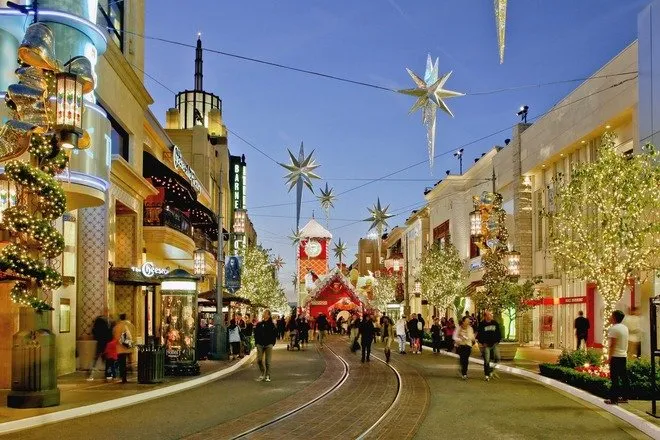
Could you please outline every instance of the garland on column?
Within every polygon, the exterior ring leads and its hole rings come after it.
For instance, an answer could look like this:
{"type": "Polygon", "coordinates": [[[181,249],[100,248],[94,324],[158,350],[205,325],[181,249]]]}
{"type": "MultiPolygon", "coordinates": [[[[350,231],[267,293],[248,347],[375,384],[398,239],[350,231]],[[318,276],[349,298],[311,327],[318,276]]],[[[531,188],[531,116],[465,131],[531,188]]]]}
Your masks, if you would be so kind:
{"type": "MultiPolygon", "coordinates": [[[[6,161],[4,170],[5,176],[17,186],[17,205],[3,211],[2,227],[10,232],[12,243],[0,250],[0,270],[18,281],[11,290],[11,299],[18,304],[30,306],[37,310],[53,310],[43,293],[61,287],[62,277],[58,269],[54,267],[54,259],[64,251],[64,237],[51,223],[63,215],[66,208],[66,194],[55,176],[67,168],[69,159],[67,154],[60,146],[61,126],[55,126],[57,108],[64,100],[68,104],[81,97],[69,91],[58,96],[55,76],[60,70],[60,65],[52,55],[53,34],[43,23],[35,23],[28,28],[18,52],[18,59],[22,64],[16,72],[20,82],[9,86],[6,98],[7,107],[13,112],[12,117],[0,130],[0,162],[6,161]],[[29,160],[16,159],[29,152],[29,160]],[[57,96],[57,103],[50,101],[52,96],[57,96]]],[[[93,89],[91,66],[88,60],[77,57],[67,63],[69,77],[82,78],[83,93],[87,93],[93,89]]],[[[80,114],[75,116],[80,122],[80,114]]],[[[71,117],[70,109],[67,117],[71,117]]]]}

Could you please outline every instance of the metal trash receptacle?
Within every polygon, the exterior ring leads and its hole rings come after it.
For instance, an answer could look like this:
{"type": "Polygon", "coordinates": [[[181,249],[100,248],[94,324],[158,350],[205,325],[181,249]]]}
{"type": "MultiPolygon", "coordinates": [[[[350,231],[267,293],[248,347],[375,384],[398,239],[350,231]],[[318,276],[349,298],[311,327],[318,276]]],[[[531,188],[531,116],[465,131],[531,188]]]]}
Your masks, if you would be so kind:
{"type": "Polygon", "coordinates": [[[141,345],[138,348],[138,383],[161,383],[164,379],[164,358],[165,350],[163,346],[141,345]]]}

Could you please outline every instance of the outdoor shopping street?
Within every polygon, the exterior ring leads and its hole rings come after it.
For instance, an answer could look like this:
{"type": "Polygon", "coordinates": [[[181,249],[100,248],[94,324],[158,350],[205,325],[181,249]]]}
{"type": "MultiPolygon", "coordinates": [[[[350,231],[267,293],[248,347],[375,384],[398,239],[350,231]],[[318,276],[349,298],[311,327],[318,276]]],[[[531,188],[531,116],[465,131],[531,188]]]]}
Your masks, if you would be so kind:
{"type": "Polygon", "coordinates": [[[499,378],[485,383],[481,365],[470,364],[469,381],[459,379],[456,359],[443,355],[435,355],[428,349],[421,355],[392,353],[391,368],[378,360],[384,358],[381,346],[375,343],[370,363],[360,363],[359,353],[351,354],[346,337],[332,336],[326,348],[320,350],[313,344],[305,351],[286,351],[281,342],[273,354],[272,383],[257,382],[258,370],[255,365],[248,365],[230,376],[193,389],[125,408],[0,436],[1,439],[53,439],[53,432],[67,432],[67,439],[180,439],[231,439],[247,433],[244,438],[297,439],[310,438],[337,439],[356,438],[365,433],[367,438],[406,439],[454,438],[479,439],[486,431],[495,439],[533,438],[544,439],[650,438],[625,422],[577,398],[524,378],[502,373],[499,378]]]}

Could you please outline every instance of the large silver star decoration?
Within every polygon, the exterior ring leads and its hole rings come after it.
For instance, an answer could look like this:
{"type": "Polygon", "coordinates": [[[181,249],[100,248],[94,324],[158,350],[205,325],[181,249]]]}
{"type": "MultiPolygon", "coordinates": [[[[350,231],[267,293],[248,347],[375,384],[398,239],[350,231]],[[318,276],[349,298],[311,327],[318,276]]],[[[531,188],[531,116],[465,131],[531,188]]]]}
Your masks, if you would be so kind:
{"type": "Polygon", "coordinates": [[[369,230],[376,229],[381,235],[383,230],[388,226],[387,220],[393,216],[392,214],[388,214],[389,205],[383,208],[378,197],[376,204],[372,208],[368,208],[371,216],[363,221],[370,221],[371,223],[369,230]]]}
{"type": "Polygon", "coordinates": [[[284,259],[280,256],[278,255],[273,261],[272,263],[275,268],[279,271],[280,270],[284,267],[285,263],[284,259]]]}
{"type": "Polygon", "coordinates": [[[439,78],[438,58],[437,57],[434,64],[430,55],[428,55],[425,74],[423,79],[409,69],[406,69],[409,74],[415,83],[417,87],[413,89],[409,89],[399,90],[399,93],[417,97],[418,99],[411,109],[410,114],[422,108],[422,120],[427,129],[427,144],[430,166],[433,166],[435,148],[436,114],[438,108],[453,117],[453,114],[443,99],[465,95],[462,93],[444,89],[445,84],[451,75],[451,71],[443,75],[439,78]]]}
{"type": "Polygon", "coordinates": [[[303,143],[301,142],[299,154],[297,159],[291,151],[287,149],[290,159],[290,164],[278,163],[290,172],[286,175],[289,193],[294,186],[296,187],[296,228],[299,229],[300,209],[302,198],[303,185],[306,186],[313,194],[312,179],[320,179],[320,177],[313,171],[320,166],[313,158],[314,150],[307,156],[305,156],[303,143]]]}
{"type": "Polygon", "coordinates": [[[328,187],[328,183],[326,181],[325,189],[320,188],[320,195],[316,197],[319,199],[322,208],[323,208],[327,215],[330,209],[330,208],[334,208],[334,201],[337,199],[334,193],[334,189],[328,187]]]}
{"type": "Polygon", "coordinates": [[[504,60],[505,42],[506,20],[507,4],[507,0],[494,0],[495,15],[496,23],[496,28],[498,40],[500,65],[504,60]]]}
{"type": "Polygon", "coordinates": [[[341,265],[343,257],[344,257],[347,250],[347,246],[339,237],[339,241],[334,244],[333,250],[335,257],[339,260],[339,264],[341,265]]]}
{"type": "Polygon", "coordinates": [[[292,235],[291,235],[288,237],[291,241],[292,242],[292,246],[296,246],[297,245],[302,241],[301,230],[295,231],[292,230],[292,235]]]}

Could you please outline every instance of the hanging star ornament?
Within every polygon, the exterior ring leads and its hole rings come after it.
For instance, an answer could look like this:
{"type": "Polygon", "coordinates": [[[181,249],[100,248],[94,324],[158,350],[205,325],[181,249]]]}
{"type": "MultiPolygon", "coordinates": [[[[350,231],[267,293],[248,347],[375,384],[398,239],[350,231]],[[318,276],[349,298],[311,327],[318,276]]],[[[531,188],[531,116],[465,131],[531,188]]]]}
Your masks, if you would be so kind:
{"type": "Polygon", "coordinates": [[[496,28],[498,40],[500,64],[503,64],[504,59],[505,43],[506,19],[507,5],[507,0],[494,0],[495,15],[496,23],[496,28]]]}
{"type": "Polygon", "coordinates": [[[326,222],[329,218],[329,212],[330,208],[334,208],[334,201],[337,199],[334,193],[334,189],[328,187],[328,183],[326,181],[325,189],[320,188],[320,195],[316,197],[319,199],[320,204],[324,211],[326,216],[326,222]]]}
{"type": "Polygon", "coordinates": [[[404,94],[417,97],[417,101],[410,110],[410,114],[422,108],[422,120],[427,129],[427,145],[429,157],[429,162],[431,169],[433,166],[435,148],[436,114],[438,108],[453,117],[453,114],[443,99],[465,95],[462,93],[444,89],[445,84],[451,75],[451,71],[443,75],[439,78],[438,58],[437,57],[434,64],[430,55],[428,55],[425,74],[423,79],[409,69],[406,69],[417,87],[413,89],[409,89],[399,90],[398,92],[404,94]]]}
{"type": "Polygon", "coordinates": [[[292,242],[292,246],[296,246],[300,243],[302,239],[301,232],[300,230],[296,231],[292,230],[292,235],[291,235],[288,237],[291,241],[292,242]]]}
{"type": "Polygon", "coordinates": [[[279,255],[273,260],[272,264],[278,271],[282,269],[284,267],[285,263],[284,259],[280,256],[279,255]]]}
{"type": "Polygon", "coordinates": [[[299,229],[300,211],[302,197],[303,185],[306,186],[313,194],[312,179],[320,179],[320,177],[313,171],[321,165],[315,163],[313,156],[314,150],[307,156],[305,156],[303,143],[301,142],[298,158],[296,158],[292,152],[287,149],[290,159],[290,164],[277,163],[289,171],[286,176],[289,192],[296,186],[296,229],[299,229]]]}
{"type": "Polygon", "coordinates": [[[371,216],[363,221],[370,221],[371,223],[369,230],[376,229],[381,235],[383,230],[388,227],[387,220],[393,216],[392,214],[388,214],[389,205],[383,208],[378,197],[376,204],[372,208],[368,208],[371,216]]]}
{"type": "Polygon", "coordinates": [[[333,250],[335,257],[339,260],[339,264],[341,267],[343,257],[345,256],[347,250],[347,246],[339,237],[339,241],[334,244],[333,250]]]}

